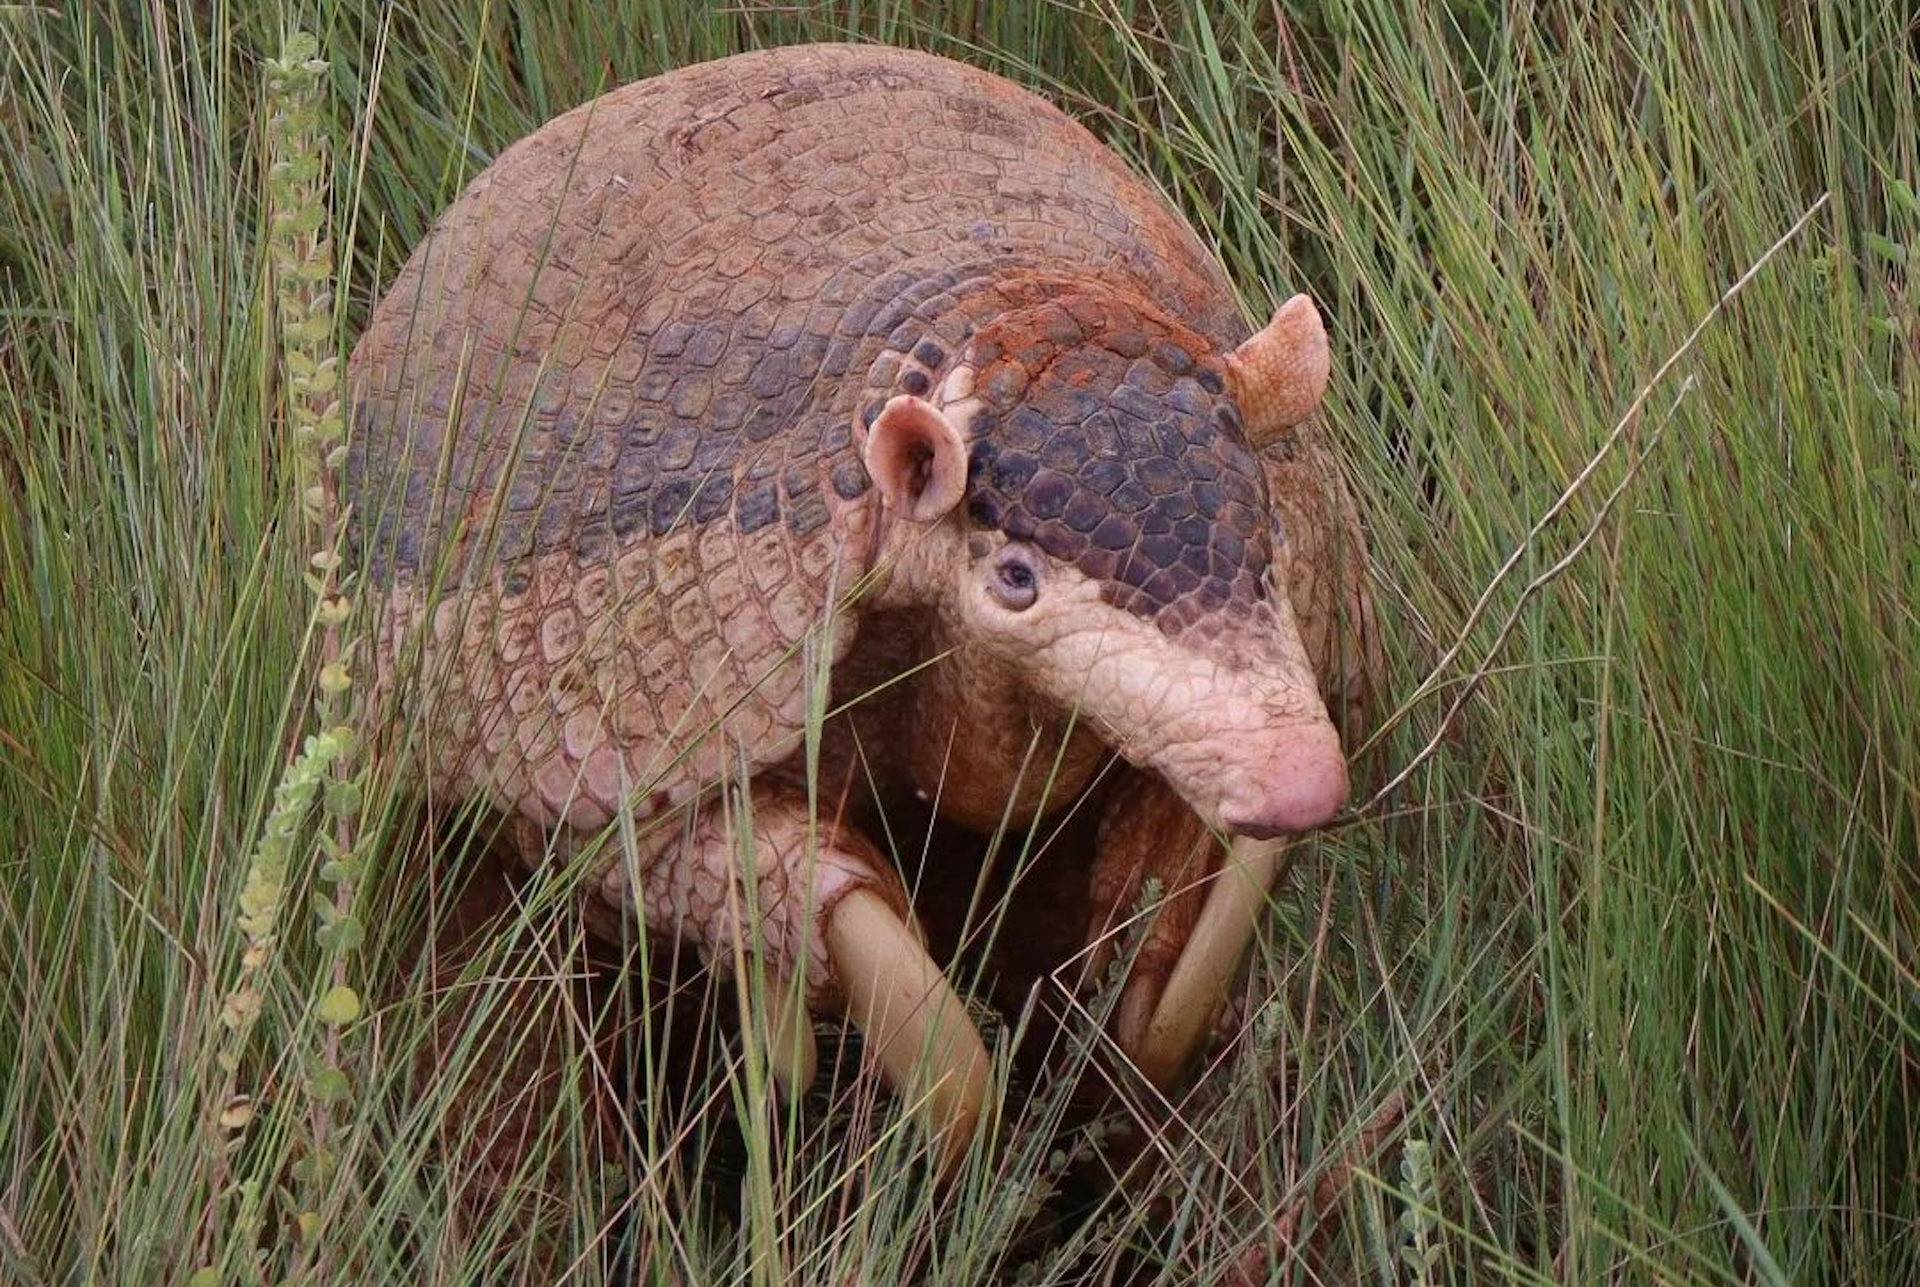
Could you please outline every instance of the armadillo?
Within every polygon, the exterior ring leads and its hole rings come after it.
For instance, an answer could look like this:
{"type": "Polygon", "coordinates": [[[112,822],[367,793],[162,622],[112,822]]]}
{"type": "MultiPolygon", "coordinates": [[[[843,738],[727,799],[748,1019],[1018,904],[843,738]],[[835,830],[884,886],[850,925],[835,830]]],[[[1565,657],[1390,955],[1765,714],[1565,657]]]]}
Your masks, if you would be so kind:
{"type": "MultiPolygon", "coordinates": [[[[963,1006],[927,952],[899,875],[858,824],[821,802],[820,716],[832,693],[885,684],[893,713],[879,757],[961,822],[1032,817],[1069,799],[1111,754],[1155,777],[1205,825],[1245,838],[1299,835],[1330,819],[1349,791],[1345,761],[1283,584],[1284,531],[1257,447],[1284,440],[1319,404],[1329,376],[1327,337],[1311,300],[1297,295],[1253,334],[1220,267],[1170,205],[1066,114],[1006,80],[936,56],[882,48],[813,45],[740,55],[627,85],[564,114],[504,151],[445,212],[384,294],[351,358],[348,486],[355,556],[381,612],[373,644],[376,700],[409,735],[424,790],[499,811],[529,863],[589,854],[588,910],[694,941],[721,963],[752,951],[810,1007],[845,1012],[893,1081],[923,1104],[947,1160],[964,1154],[987,1090],[988,1056],[963,1006]],[[1055,738],[1046,791],[1022,787],[1039,735],[1055,738]]],[[[790,1088],[811,1075],[802,1022],[789,1015],[775,1074],[790,1088]]]]}

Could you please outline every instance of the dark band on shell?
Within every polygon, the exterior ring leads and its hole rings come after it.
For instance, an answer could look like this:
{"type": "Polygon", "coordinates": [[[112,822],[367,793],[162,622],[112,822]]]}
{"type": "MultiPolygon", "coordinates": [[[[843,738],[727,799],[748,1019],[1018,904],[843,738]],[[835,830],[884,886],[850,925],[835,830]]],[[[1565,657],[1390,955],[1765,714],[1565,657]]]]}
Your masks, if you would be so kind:
{"type": "Polygon", "coordinates": [[[971,523],[1032,544],[1101,583],[1107,600],[1176,633],[1214,614],[1241,615],[1265,598],[1272,543],[1265,479],[1205,340],[1173,323],[1158,321],[1099,291],[1073,294],[996,320],[976,336],[970,354],[976,368],[974,391],[984,404],[971,424],[968,512],[971,523]]]}

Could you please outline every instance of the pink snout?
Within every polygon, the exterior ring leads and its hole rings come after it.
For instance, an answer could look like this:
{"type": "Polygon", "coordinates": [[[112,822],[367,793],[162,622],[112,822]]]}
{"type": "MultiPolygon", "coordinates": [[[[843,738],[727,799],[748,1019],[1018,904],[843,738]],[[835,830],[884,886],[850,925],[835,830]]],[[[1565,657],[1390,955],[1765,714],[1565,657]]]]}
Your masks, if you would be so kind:
{"type": "Polygon", "coordinates": [[[1347,764],[1331,727],[1324,736],[1312,735],[1290,743],[1222,803],[1219,822],[1228,833],[1259,839],[1310,832],[1330,821],[1346,803],[1350,790],[1347,764]]]}

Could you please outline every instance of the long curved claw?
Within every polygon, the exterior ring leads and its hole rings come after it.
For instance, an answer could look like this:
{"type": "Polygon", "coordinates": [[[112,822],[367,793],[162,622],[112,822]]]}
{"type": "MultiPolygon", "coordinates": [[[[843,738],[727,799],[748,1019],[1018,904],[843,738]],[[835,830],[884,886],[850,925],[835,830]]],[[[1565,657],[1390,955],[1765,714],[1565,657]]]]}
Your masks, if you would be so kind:
{"type": "Polygon", "coordinates": [[[1290,845],[1289,840],[1257,841],[1242,838],[1232,842],[1226,863],[1214,881],[1189,940],[1156,999],[1151,995],[1151,980],[1142,980],[1139,989],[1130,984],[1121,999],[1118,1038],[1148,1082],[1164,1090],[1170,1088],[1187,1067],[1215,1024],[1290,845]]]}
{"type": "Polygon", "coordinates": [[[991,1074],[986,1048],[962,1003],[911,927],[877,894],[859,888],[840,898],[825,929],[828,955],[845,998],[848,1016],[862,1031],[891,1085],[919,1108],[939,1150],[941,1174],[951,1174],[964,1159],[978,1126],[991,1074]]]}
{"type": "Polygon", "coordinates": [[[781,1095],[790,1102],[804,1095],[814,1080],[817,1070],[818,1054],[805,994],[798,991],[790,980],[772,976],[767,979],[765,998],[767,1025],[766,1055],[770,1073],[781,1095]]]}

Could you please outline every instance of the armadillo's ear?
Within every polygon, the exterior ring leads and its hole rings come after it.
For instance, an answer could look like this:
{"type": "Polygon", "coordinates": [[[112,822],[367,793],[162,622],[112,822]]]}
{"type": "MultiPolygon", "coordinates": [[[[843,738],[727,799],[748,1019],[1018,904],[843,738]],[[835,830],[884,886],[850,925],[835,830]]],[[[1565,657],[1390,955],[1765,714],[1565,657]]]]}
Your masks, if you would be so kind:
{"type": "Polygon", "coordinates": [[[912,521],[926,523],[939,519],[952,509],[964,494],[967,472],[967,450],[962,434],[949,418],[929,402],[907,394],[892,397],[868,429],[863,462],[888,507],[912,521]]]}
{"type": "Polygon", "coordinates": [[[1329,381],[1330,359],[1327,337],[1319,312],[1308,295],[1296,294],[1279,308],[1268,325],[1237,348],[1227,359],[1228,371],[1249,440],[1258,448],[1309,417],[1319,406],[1329,381]]]}

